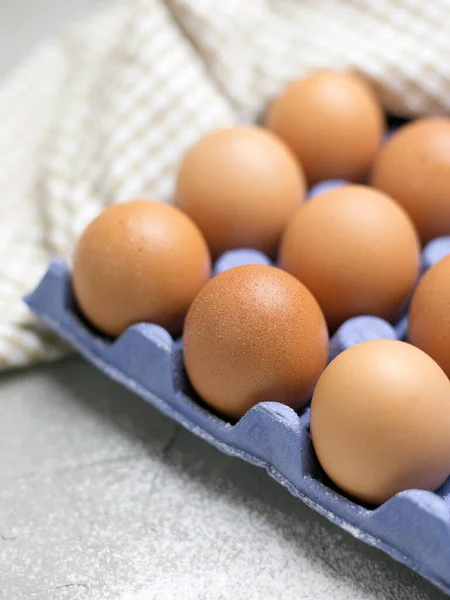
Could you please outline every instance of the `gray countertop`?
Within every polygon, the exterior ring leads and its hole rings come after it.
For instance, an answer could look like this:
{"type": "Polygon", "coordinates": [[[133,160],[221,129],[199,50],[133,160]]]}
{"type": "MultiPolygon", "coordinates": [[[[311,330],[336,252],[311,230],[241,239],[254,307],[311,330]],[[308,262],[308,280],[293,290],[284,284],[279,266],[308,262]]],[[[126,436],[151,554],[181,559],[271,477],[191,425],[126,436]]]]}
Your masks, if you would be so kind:
{"type": "MultiPolygon", "coordinates": [[[[412,600],[445,598],[429,584],[378,551],[361,544],[314,513],[268,477],[264,471],[223,455],[172,422],[77,358],[0,376],[0,599],[5,600],[51,600],[254,599],[379,599],[412,600]]],[[[0,0],[0,75],[6,72],[35,42],[101,0],[14,0],[0,0]]]]}
{"type": "Polygon", "coordinates": [[[0,598],[7,600],[119,599],[248,599],[285,598],[382,599],[409,600],[443,597],[423,580],[375,550],[356,541],[312,512],[259,469],[224,455],[177,425],[79,359],[68,359],[54,364],[5,375],[0,379],[0,598]]]}

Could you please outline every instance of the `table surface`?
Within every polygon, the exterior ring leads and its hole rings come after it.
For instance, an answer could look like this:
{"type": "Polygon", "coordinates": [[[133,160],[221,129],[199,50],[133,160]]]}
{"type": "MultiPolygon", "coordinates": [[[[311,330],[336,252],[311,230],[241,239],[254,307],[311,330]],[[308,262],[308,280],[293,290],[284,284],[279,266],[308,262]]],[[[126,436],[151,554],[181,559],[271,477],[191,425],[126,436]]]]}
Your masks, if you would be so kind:
{"type": "MultiPolygon", "coordinates": [[[[0,376],[0,598],[6,600],[62,600],[257,599],[410,600],[445,598],[435,588],[382,553],[359,542],[315,514],[268,477],[264,471],[219,453],[80,360],[74,358],[49,365],[0,376]]],[[[59,0],[0,0],[0,76],[12,67],[41,37],[55,32],[66,21],[99,4],[102,0],[79,0],[70,3],[59,0]]]]}

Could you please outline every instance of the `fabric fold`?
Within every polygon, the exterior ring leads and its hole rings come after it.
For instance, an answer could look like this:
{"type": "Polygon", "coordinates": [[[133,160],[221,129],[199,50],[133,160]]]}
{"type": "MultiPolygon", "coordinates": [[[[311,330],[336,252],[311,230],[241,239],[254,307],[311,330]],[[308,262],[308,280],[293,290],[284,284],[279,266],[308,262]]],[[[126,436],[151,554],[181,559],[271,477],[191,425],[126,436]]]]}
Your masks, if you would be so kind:
{"type": "Polygon", "coordinates": [[[106,205],[141,196],[170,202],[178,162],[184,151],[205,132],[216,128],[260,119],[268,103],[289,80],[320,68],[351,68],[372,82],[388,112],[406,116],[448,113],[450,109],[450,6],[447,0],[431,2],[385,0],[355,0],[343,3],[335,0],[298,1],[294,0],[231,0],[219,4],[213,0],[128,0],[99,11],[84,23],[74,26],[58,39],[41,47],[2,84],[0,99],[0,368],[8,368],[58,356],[65,350],[37,323],[20,299],[37,283],[51,257],[57,255],[69,260],[77,237],[85,225],[106,205]]]}

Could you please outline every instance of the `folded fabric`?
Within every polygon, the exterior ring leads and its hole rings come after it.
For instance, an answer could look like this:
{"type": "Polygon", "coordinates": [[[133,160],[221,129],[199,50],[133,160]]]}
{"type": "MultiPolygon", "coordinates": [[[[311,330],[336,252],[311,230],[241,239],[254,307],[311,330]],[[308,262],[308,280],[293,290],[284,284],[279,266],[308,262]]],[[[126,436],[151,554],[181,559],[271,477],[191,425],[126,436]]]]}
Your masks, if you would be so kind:
{"type": "Polygon", "coordinates": [[[450,6],[447,0],[425,3],[418,0],[356,0],[344,2],[337,0],[229,0],[219,3],[214,0],[129,0],[104,10],[36,51],[4,84],[0,92],[0,342],[0,368],[8,368],[58,356],[66,350],[35,321],[20,298],[37,283],[52,255],[70,257],[79,232],[105,205],[138,197],[150,197],[170,202],[177,164],[184,150],[209,129],[260,119],[270,99],[291,79],[323,67],[353,69],[370,79],[388,112],[404,116],[440,114],[450,111],[450,69],[448,60],[450,33],[450,6]]]}

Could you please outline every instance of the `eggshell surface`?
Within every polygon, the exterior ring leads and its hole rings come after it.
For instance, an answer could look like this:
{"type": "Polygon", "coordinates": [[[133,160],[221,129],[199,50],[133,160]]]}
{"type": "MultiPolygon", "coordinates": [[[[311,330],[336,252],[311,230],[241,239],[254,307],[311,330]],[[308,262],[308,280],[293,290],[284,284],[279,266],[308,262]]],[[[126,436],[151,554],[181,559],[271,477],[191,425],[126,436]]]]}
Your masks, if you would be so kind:
{"type": "Polygon", "coordinates": [[[281,95],[272,102],[266,118],[267,127],[282,138],[293,151],[303,168],[310,186],[325,179],[343,179],[353,181],[361,181],[367,173],[375,154],[382,142],[385,126],[383,111],[373,91],[361,78],[350,73],[323,70],[312,74],[289,84],[281,95]]]}
{"type": "Polygon", "coordinates": [[[221,414],[236,420],[259,401],[278,401],[297,409],[310,398],[315,384],[326,364],[328,353],[328,334],[324,318],[317,303],[309,291],[292,276],[274,267],[261,265],[246,265],[228,270],[210,280],[202,289],[189,310],[183,333],[183,351],[186,370],[193,387],[204,401],[221,414]]]}
{"type": "Polygon", "coordinates": [[[377,340],[358,344],[345,351],[332,361],[321,376],[315,389],[311,405],[311,431],[313,444],[320,464],[333,482],[346,493],[368,504],[380,504],[403,489],[416,488],[434,491],[446,480],[450,472],[450,382],[438,365],[421,350],[403,342],[388,340],[377,340]]]}
{"type": "Polygon", "coordinates": [[[420,348],[433,358],[450,378],[450,255],[438,262],[427,271],[419,283],[413,295],[409,309],[408,322],[408,338],[409,342],[420,348]]]}
{"type": "Polygon", "coordinates": [[[257,127],[241,127],[218,130],[203,137],[187,152],[181,163],[176,183],[175,204],[193,219],[203,233],[215,258],[230,249],[242,247],[253,248],[271,255],[275,253],[283,228],[305,195],[306,186],[302,170],[285,144],[271,133],[257,127]]]}
{"type": "Polygon", "coordinates": [[[398,130],[382,148],[375,159],[371,175],[371,184],[394,198],[408,213],[414,222],[423,244],[438,236],[450,234],[450,203],[449,199],[450,179],[450,118],[425,118],[409,123],[398,130]]]}
{"type": "Polygon", "coordinates": [[[178,209],[162,203],[145,200],[138,200],[127,203],[111,206],[90,223],[80,238],[74,254],[73,279],[74,294],[79,307],[90,323],[102,332],[112,336],[118,336],[130,325],[139,322],[151,322],[165,327],[173,334],[179,333],[186,313],[193,299],[210,275],[211,261],[205,240],[195,224],[178,209]]]}
{"type": "Polygon", "coordinates": [[[331,330],[335,329],[346,320],[357,315],[374,315],[392,322],[400,315],[418,278],[420,266],[420,246],[417,234],[411,221],[403,209],[383,193],[361,185],[348,185],[319,195],[301,206],[287,226],[282,239],[279,256],[280,266],[303,282],[316,298],[324,313],[331,330]]]}

